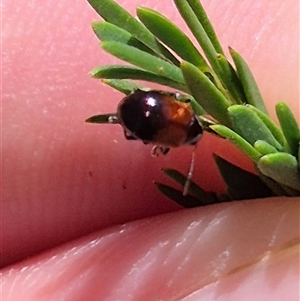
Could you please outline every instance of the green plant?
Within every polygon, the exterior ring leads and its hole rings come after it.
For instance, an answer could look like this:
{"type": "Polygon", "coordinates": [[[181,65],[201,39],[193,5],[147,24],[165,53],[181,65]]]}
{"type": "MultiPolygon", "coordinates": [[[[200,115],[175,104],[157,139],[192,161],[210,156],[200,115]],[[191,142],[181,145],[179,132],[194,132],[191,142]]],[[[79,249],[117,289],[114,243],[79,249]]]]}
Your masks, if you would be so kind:
{"type": "MultiPolygon", "coordinates": [[[[125,94],[130,94],[135,88],[148,89],[127,79],[143,80],[160,84],[189,94],[192,98],[192,106],[196,114],[200,116],[205,129],[214,132],[221,137],[228,139],[247,155],[253,162],[257,171],[257,175],[245,171],[219,157],[214,157],[228,189],[226,195],[221,196],[205,191],[192,182],[187,196],[183,196],[182,192],[160,183],[156,183],[157,187],[166,195],[185,207],[191,207],[237,199],[245,199],[278,195],[295,196],[300,194],[300,171],[299,167],[300,157],[300,134],[299,127],[293,114],[285,103],[277,103],[276,110],[280,128],[270,119],[257,85],[246,63],[239,53],[230,48],[229,50],[234,66],[230,63],[226,57],[213,28],[199,0],[174,0],[178,10],[201,47],[205,56],[204,58],[186,35],[172,22],[156,11],[143,7],[136,8],[139,21],[115,2],[111,0],[88,0],[91,5],[105,21],[92,23],[93,31],[101,41],[101,47],[107,52],[131,64],[129,65],[106,65],[98,67],[91,71],[91,75],[125,94]],[[177,54],[176,58],[168,49],[177,54]]],[[[164,173],[183,186],[187,178],[174,169],[165,169],[164,173]]],[[[97,115],[87,120],[91,122],[103,123],[108,121],[109,115],[97,115]]]]}

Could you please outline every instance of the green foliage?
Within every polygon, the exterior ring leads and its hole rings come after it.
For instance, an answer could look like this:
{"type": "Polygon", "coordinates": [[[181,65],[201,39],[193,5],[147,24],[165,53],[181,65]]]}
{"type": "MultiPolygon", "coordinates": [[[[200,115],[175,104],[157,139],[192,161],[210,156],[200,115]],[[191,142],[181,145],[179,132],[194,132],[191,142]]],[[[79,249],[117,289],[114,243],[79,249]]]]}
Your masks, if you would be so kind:
{"type": "MultiPolygon", "coordinates": [[[[252,160],[257,170],[258,176],[244,171],[221,158],[216,157],[216,162],[228,189],[226,197],[205,192],[193,182],[190,183],[189,194],[184,197],[180,191],[160,183],[156,183],[159,190],[183,206],[191,207],[236,199],[244,199],[275,195],[300,195],[300,171],[299,166],[300,146],[300,134],[299,127],[293,114],[284,102],[277,104],[276,111],[280,127],[275,124],[270,118],[256,82],[247,64],[240,54],[229,47],[229,51],[234,64],[232,66],[226,57],[213,28],[199,0],[173,0],[176,6],[201,48],[201,52],[175,24],[159,13],[151,9],[140,7],[136,10],[139,21],[113,0],[87,0],[104,20],[92,23],[93,31],[101,41],[101,49],[130,64],[124,65],[106,65],[95,68],[91,73],[93,77],[102,79],[105,83],[127,95],[136,88],[149,89],[149,87],[139,85],[129,80],[141,80],[152,82],[184,92],[191,97],[194,110],[204,122],[204,128],[232,142],[252,160]]],[[[184,187],[186,177],[173,169],[164,170],[166,175],[184,187]]],[[[113,114],[92,116],[87,122],[106,123],[113,114]]]]}

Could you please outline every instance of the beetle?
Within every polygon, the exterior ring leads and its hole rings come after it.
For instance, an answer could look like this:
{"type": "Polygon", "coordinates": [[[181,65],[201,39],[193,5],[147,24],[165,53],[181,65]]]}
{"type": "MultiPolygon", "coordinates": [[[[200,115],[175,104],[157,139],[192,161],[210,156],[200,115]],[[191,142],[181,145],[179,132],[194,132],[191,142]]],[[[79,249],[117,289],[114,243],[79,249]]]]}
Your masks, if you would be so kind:
{"type": "MultiPolygon", "coordinates": [[[[146,91],[137,89],[122,99],[119,103],[115,114],[110,114],[107,120],[99,123],[115,123],[119,124],[123,127],[125,138],[129,140],[140,140],[145,144],[154,144],[155,146],[152,152],[153,155],[158,155],[157,150],[165,154],[173,147],[178,147],[182,145],[195,145],[201,138],[203,130],[202,126],[198,118],[194,113],[190,104],[190,99],[181,100],[181,94],[155,90],[146,91]]],[[[107,115],[97,115],[87,119],[87,122],[91,122],[98,123],[97,118],[107,115]]]]}
{"type": "MultiPolygon", "coordinates": [[[[119,124],[123,127],[125,138],[129,140],[139,140],[146,144],[154,144],[151,154],[158,157],[159,153],[167,154],[170,148],[177,147],[184,145],[196,145],[203,133],[203,128],[197,116],[194,112],[190,104],[190,99],[183,98],[181,94],[157,90],[151,90],[147,91],[139,89],[136,89],[120,101],[117,107],[117,112],[113,114],[93,116],[86,120],[87,122],[98,123],[104,123],[119,124]]],[[[190,170],[187,181],[191,178],[194,164],[194,153],[193,155],[190,170]]]]}

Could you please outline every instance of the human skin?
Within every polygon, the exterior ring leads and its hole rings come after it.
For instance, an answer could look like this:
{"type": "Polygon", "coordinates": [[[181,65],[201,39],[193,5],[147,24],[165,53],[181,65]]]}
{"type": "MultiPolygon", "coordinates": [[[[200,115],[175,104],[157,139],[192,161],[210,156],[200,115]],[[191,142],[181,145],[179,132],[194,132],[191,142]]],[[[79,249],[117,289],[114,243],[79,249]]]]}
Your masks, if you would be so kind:
{"type": "MultiPolygon", "coordinates": [[[[62,3],[35,1],[30,5],[18,0],[3,2],[3,48],[2,95],[3,105],[2,246],[3,286],[3,300],[114,300],[182,300],[198,300],[209,296],[215,300],[267,300],[297,300],[299,287],[299,199],[275,199],[232,203],[165,214],[180,208],[155,191],[152,180],[165,180],[159,170],[162,166],[188,171],[191,149],[186,147],[174,150],[166,157],[150,158],[150,148],[139,143],[125,140],[120,127],[90,125],[83,122],[87,117],[98,113],[113,112],[122,95],[88,77],[86,73],[95,66],[117,61],[101,51],[89,25],[97,16],[85,1],[66,1],[62,3]],[[35,255],[55,246],[59,247],[40,255],[35,255]],[[19,262],[29,256],[35,256],[28,260],[19,262]],[[126,226],[114,226],[123,222],[126,226]],[[78,240],[63,244],[81,236],[78,240]]],[[[272,116],[275,103],[284,99],[294,112],[299,112],[299,15],[296,1],[202,1],[224,45],[229,45],[239,51],[245,57],[254,73],[272,116]]],[[[212,151],[250,170],[252,165],[229,144],[206,134],[197,146],[195,179],[207,190],[224,191],[224,187],[213,163],[212,151]]],[[[172,18],[179,25],[183,25],[174,7],[152,1],[137,1],[120,1],[131,13],[138,4],[154,8],[172,18]]]]}

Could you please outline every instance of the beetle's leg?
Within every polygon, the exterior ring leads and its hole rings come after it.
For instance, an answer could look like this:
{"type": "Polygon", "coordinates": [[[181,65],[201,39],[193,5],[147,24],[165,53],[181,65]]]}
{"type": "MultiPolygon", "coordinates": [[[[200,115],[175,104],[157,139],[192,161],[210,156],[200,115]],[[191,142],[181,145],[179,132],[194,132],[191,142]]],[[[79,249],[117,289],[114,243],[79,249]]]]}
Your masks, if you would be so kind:
{"type": "Polygon", "coordinates": [[[139,140],[135,137],[129,132],[125,129],[124,130],[124,135],[127,140],[139,140]]]}
{"type": "Polygon", "coordinates": [[[169,152],[170,148],[162,146],[156,145],[152,148],[151,153],[151,154],[153,157],[157,157],[161,154],[165,155],[169,152]]]}

